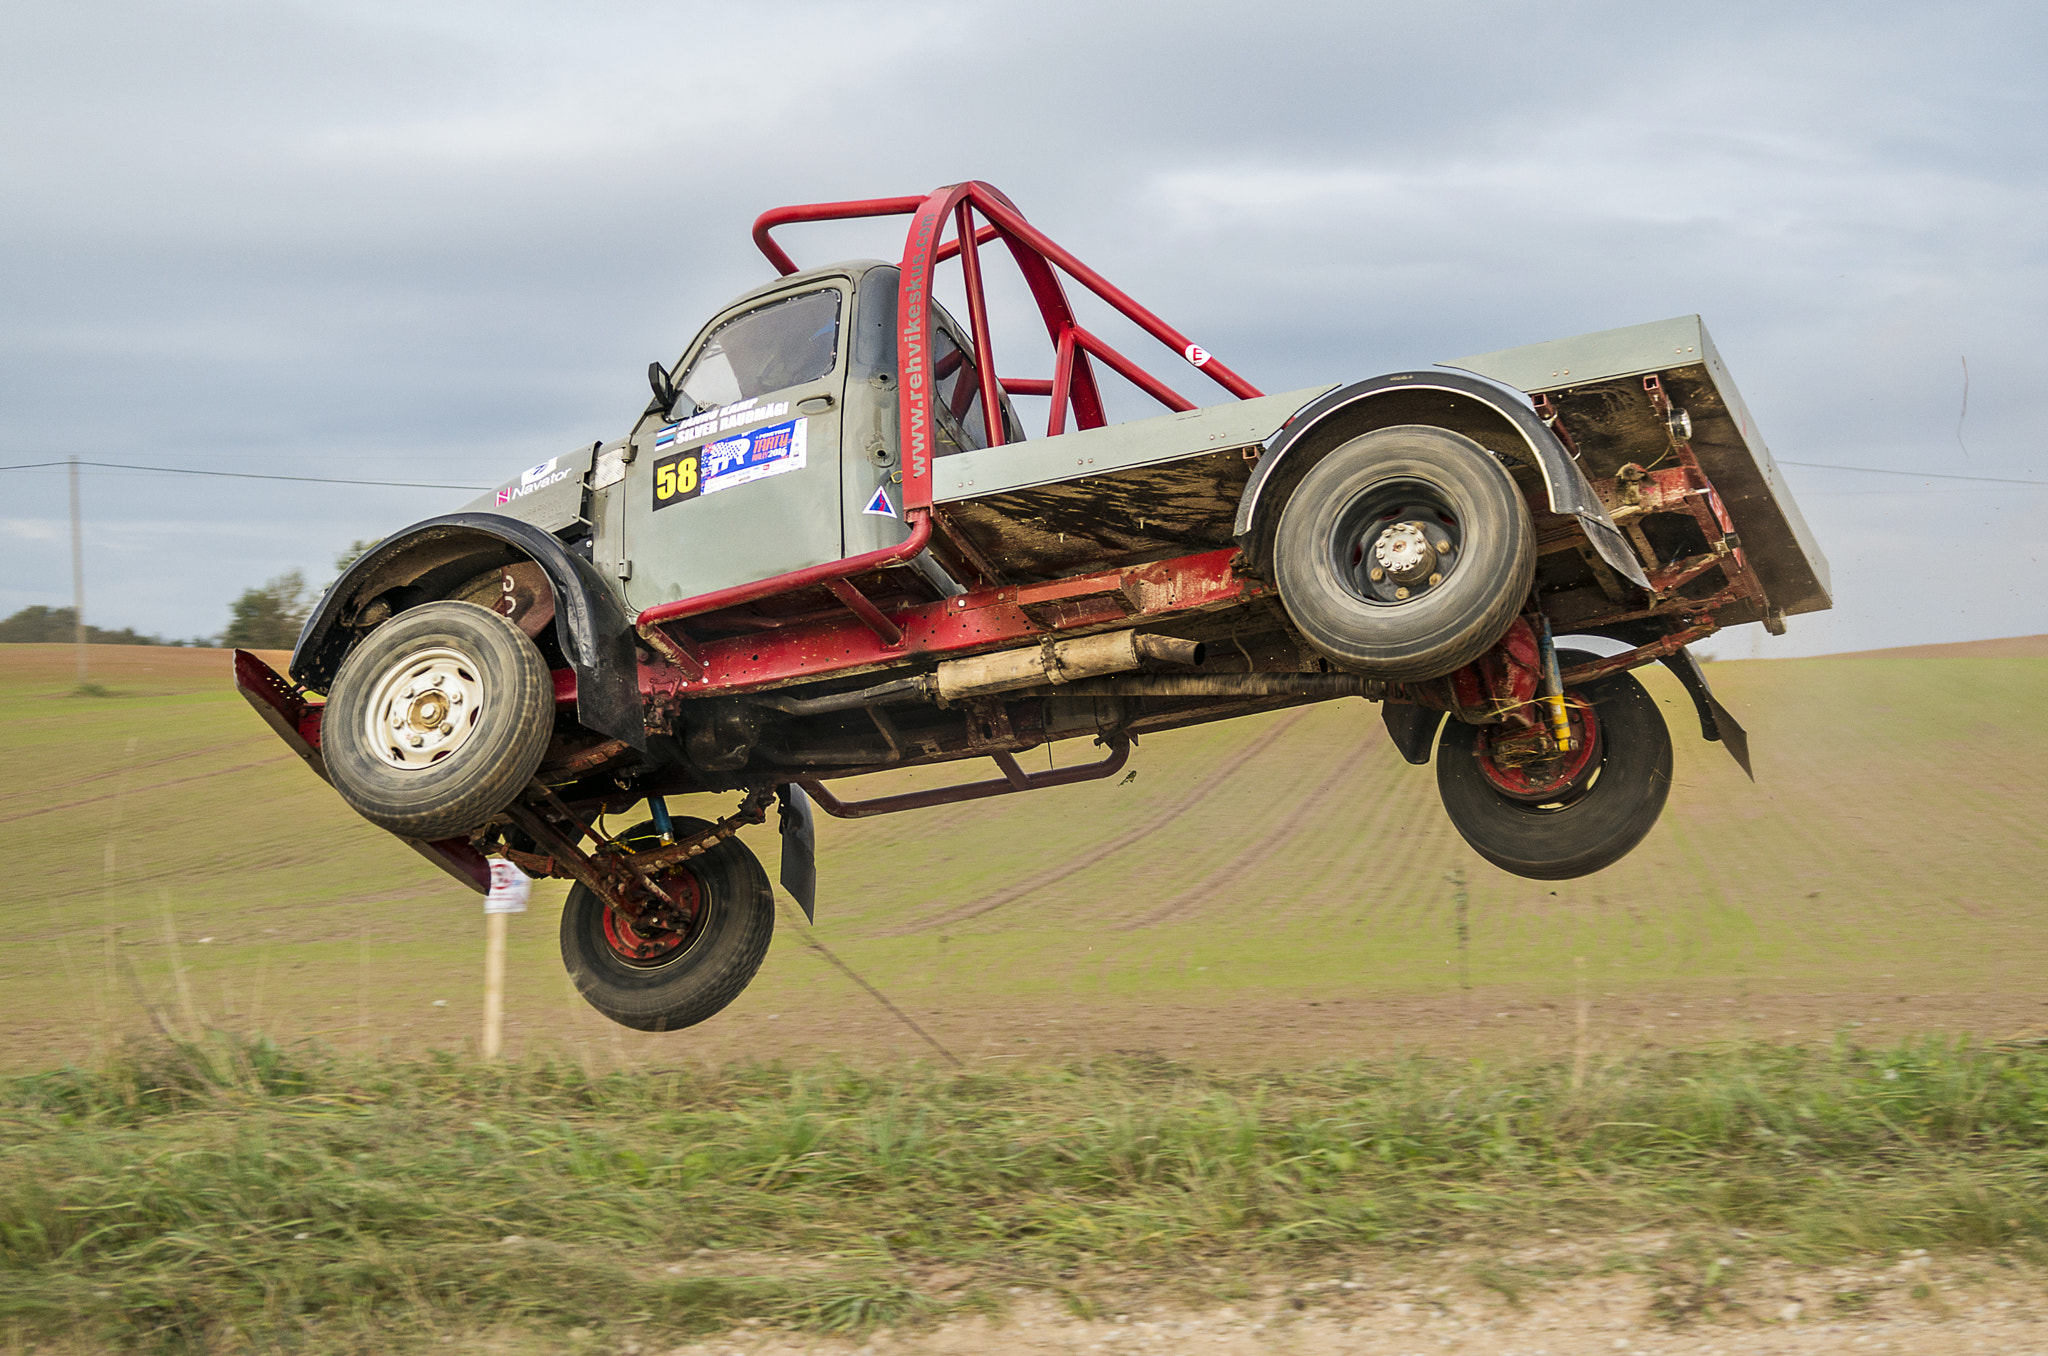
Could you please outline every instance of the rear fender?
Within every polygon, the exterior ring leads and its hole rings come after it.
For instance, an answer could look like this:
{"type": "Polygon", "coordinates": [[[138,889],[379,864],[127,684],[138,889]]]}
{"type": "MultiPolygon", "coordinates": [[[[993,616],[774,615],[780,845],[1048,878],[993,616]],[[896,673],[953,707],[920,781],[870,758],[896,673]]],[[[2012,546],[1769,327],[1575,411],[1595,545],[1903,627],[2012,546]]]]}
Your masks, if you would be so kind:
{"type": "Polygon", "coordinates": [[[1601,558],[1624,579],[1645,590],[1649,585],[1633,550],[1608,516],[1579,466],[1520,394],[1461,373],[1423,371],[1388,374],[1334,390],[1301,409],[1266,446],[1240,500],[1233,533],[1251,563],[1263,572],[1269,568],[1274,534],[1288,495],[1320,458],[1351,438],[1388,426],[1418,424],[1448,429],[1470,438],[1493,453],[1509,470],[1534,465],[1543,479],[1552,512],[1576,517],[1601,558]]]}
{"type": "Polygon", "coordinates": [[[541,568],[555,596],[554,631],[563,654],[576,674],[577,714],[582,725],[646,751],[646,734],[631,621],[623,603],[596,568],[547,531],[518,520],[490,513],[462,512],[426,520],[389,537],[351,565],[322,598],[302,630],[289,667],[290,677],[305,689],[326,693],[349,650],[382,619],[365,615],[382,598],[395,613],[418,603],[437,600],[481,572],[527,560],[541,568]]]}

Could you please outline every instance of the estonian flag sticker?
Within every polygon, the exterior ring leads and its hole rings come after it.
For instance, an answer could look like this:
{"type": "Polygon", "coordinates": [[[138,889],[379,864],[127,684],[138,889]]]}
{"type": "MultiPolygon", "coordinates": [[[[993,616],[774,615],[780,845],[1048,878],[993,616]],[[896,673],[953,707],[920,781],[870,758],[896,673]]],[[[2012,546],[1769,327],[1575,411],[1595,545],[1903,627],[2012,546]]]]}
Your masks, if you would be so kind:
{"type": "Polygon", "coordinates": [[[862,510],[863,514],[896,518],[897,514],[888,495],[886,486],[878,486],[875,493],[862,510]]]}

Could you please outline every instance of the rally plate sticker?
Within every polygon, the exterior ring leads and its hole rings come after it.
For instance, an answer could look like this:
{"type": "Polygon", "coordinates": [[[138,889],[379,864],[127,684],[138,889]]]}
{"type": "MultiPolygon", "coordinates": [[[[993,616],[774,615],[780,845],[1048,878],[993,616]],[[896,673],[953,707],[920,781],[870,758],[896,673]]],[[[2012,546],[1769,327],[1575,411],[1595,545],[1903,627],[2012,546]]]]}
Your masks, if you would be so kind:
{"type": "Polygon", "coordinates": [[[766,428],[739,432],[706,445],[660,458],[653,465],[653,508],[657,510],[738,485],[801,469],[806,465],[807,421],[802,418],[766,428]]]}

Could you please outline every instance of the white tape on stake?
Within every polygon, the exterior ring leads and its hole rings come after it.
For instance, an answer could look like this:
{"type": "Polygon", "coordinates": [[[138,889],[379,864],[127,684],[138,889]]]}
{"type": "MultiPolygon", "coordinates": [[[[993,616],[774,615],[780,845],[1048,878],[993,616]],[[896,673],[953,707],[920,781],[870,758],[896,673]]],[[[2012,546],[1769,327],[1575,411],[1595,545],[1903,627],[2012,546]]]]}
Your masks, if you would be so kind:
{"type": "Polygon", "coordinates": [[[509,914],[527,911],[532,882],[519,868],[506,861],[494,859],[490,863],[491,884],[485,899],[485,913],[490,914],[509,914]]]}

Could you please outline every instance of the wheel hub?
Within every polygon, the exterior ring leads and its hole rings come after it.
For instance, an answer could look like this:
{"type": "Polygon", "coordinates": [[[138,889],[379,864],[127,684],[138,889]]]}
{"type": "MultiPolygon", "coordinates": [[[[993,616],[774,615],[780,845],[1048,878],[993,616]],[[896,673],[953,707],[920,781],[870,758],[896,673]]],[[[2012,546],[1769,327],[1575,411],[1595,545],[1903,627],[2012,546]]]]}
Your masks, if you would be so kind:
{"type": "Polygon", "coordinates": [[[1425,579],[1436,570],[1437,556],[1422,523],[1411,520],[1397,523],[1384,529],[1379,535],[1372,549],[1375,566],[1398,583],[1411,584],[1425,579]]]}
{"type": "Polygon", "coordinates": [[[1350,582],[1362,600],[1382,605],[1398,605],[1428,594],[1447,581],[1464,551],[1460,528],[1448,505],[1433,503],[1427,488],[1399,482],[1365,496],[1337,527],[1334,548],[1348,554],[1350,582]]]}
{"type": "Polygon", "coordinates": [[[1475,752],[1482,774],[1497,792],[1510,799],[1537,805],[1568,800],[1587,787],[1600,766],[1599,725],[1592,706],[1577,698],[1571,704],[1570,717],[1573,748],[1561,754],[1542,732],[1520,737],[1504,736],[1493,727],[1482,728],[1475,752]]]}
{"type": "Polygon", "coordinates": [[[434,647],[403,658],[378,679],[365,712],[369,746],[386,765],[406,772],[426,769],[452,755],[465,744],[483,716],[485,696],[480,667],[467,656],[449,647],[434,647]]]}
{"type": "Polygon", "coordinates": [[[659,879],[660,888],[675,901],[675,908],[657,904],[642,913],[638,919],[629,919],[608,907],[602,919],[606,943],[619,958],[635,966],[653,966],[667,962],[685,947],[695,933],[702,911],[702,890],[693,874],[686,869],[659,879]]]}

